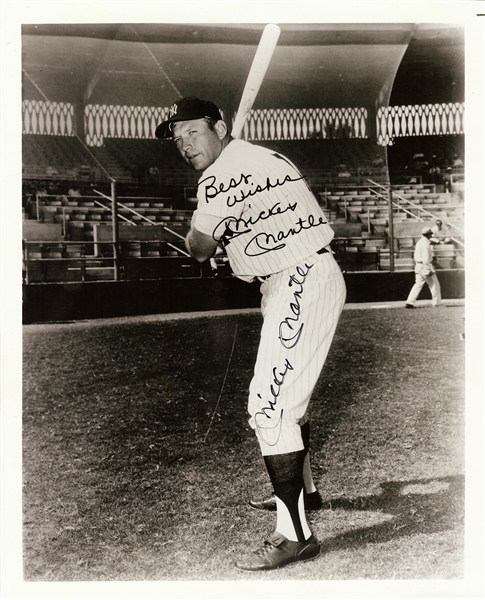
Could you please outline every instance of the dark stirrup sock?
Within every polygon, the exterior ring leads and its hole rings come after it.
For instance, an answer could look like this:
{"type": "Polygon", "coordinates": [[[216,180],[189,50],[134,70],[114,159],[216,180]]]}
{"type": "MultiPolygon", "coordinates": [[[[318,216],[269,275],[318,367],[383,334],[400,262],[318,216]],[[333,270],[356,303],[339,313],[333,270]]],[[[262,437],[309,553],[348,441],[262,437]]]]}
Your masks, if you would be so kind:
{"type": "Polygon", "coordinates": [[[298,541],[303,542],[305,539],[300,518],[298,506],[298,502],[303,489],[303,463],[306,452],[304,450],[287,454],[264,456],[264,460],[274,489],[275,494],[286,506],[291,517],[298,541]]]}

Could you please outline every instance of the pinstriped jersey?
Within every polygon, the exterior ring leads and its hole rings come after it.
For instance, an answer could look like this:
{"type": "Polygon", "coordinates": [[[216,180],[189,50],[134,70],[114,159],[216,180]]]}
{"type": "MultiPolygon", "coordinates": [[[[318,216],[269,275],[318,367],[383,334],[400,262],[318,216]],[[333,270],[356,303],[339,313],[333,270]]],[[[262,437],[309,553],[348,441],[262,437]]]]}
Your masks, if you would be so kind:
{"type": "Polygon", "coordinates": [[[251,281],[256,277],[277,273],[302,261],[330,243],[334,234],[310,188],[296,167],[286,157],[266,148],[240,140],[232,140],[224,149],[214,163],[205,170],[198,183],[197,194],[198,204],[192,220],[192,227],[223,243],[234,274],[242,280],[251,281]]]}

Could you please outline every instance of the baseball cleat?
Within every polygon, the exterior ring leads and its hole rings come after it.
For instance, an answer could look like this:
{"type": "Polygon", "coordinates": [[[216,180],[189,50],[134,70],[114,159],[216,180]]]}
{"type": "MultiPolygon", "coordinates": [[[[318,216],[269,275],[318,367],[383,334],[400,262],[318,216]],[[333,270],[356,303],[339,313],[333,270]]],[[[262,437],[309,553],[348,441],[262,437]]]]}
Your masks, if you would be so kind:
{"type": "Polygon", "coordinates": [[[405,306],[405,308],[409,309],[413,309],[415,308],[414,305],[406,303],[405,306]]]}
{"type": "MultiPolygon", "coordinates": [[[[320,495],[318,491],[310,493],[304,493],[304,508],[309,511],[318,510],[322,508],[322,500],[320,495]]],[[[277,507],[276,502],[276,497],[273,493],[270,497],[262,501],[249,500],[249,505],[253,508],[263,510],[275,511],[277,507]]]]}
{"type": "Polygon", "coordinates": [[[243,571],[264,571],[277,569],[296,562],[301,562],[311,560],[317,557],[320,552],[320,545],[313,535],[307,540],[303,542],[297,542],[289,540],[284,536],[276,532],[266,540],[261,548],[251,553],[236,563],[236,568],[243,571]]]}

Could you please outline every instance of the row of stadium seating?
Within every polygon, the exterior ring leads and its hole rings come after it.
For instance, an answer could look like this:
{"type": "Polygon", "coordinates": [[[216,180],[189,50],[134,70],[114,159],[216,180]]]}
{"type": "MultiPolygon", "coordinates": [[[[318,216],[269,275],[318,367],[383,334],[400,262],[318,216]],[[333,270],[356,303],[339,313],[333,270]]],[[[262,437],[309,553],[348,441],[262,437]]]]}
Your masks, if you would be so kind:
{"type": "MultiPolygon", "coordinates": [[[[43,283],[63,281],[79,281],[110,280],[114,279],[114,266],[112,245],[107,243],[94,244],[84,244],[69,243],[59,244],[43,243],[26,243],[24,255],[25,277],[27,283],[43,283]]],[[[137,279],[173,277],[199,277],[211,275],[207,263],[202,266],[173,248],[182,244],[169,244],[162,242],[126,242],[120,244],[120,262],[123,279],[137,279]]],[[[387,240],[383,239],[335,238],[332,247],[337,261],[345,272],[358,271],[386,270],[390,268],[390,249],[385,247],[387,240]]],[[[463,255],[451,243],[434,247],[437,269],[464,268],[463,255]]],[[[394,257],[394,270],[413,270],[414,265],[412,256],[416,238],[401,238],[398,243],[403,245],[394,257]]],[[[220,260],[218,273],[226,275],[232,274],[226,261],[220,260]]]]}
{"type": "MultiPolygon", "coordinates": [[[[388,200],[380,194],[379,188],[350,188],[327,189],[319,194],[320,200],[330,222],[360,222],[375,233],[383,233],[383,228],[388,226],[388,200]]],[[[394,212],[394,222],[406,220],[414,216],[431,215],[442,218],[446,217],[463,218],[464,203],[452,204],[456,200],[451,194],[436,194],[433,189],[425,186],[415,185],[403,187],[394,186],[393,198],[396,205],[394,212]]],[[[44,221],[84,225],[111,222],[112,218],[111,211],[99,202],[100,197],[43,196],[38,198],[39,204],[39,218],[44,221]]],[[[169,223],[186,225],[190,223],[192,211],[180,211],[164,207],[171,204],[171,198],[154,197],[136,198],[130,197],[120,199],[118,212],[122,221],[137,224],[169,223]]]]}
{"type": "MultiPolygon", "coordinates": [[[[388,199],[380,193],[379,188],[357,187],[350,187],[346,189],[339,188],[335,189],[328,188],[319,194],[322,204],[334,211],[336,215],[342,215],[351,222],[361,222],[377,231],[382,230],[382,226],[387,227],[389,216],[388,199]]],[[[394,222],[405,221],[414,217],[431,216],[435,218],[447,218],[462,219],[464,215],[463,197],[461,195],[435,192],[434,186],[428,186],[417,184],[402,186],[393,186],[393,200],[394,204],[393,217],[394,222]]]]}
{"type": "MultiPolygon", "coordinates": [[[[89,222],[111,222],[112,218],[112,214],[109,209],[98,206],[65,206],[53,204],[40,205],[40,218],[44,221],[62,222],[69,221],[73,223],[80,222],[84,223],[89,222]]],[[[163,209],[163,203],[160,207],[150,205],[143,203],[137,205],[130,203],[123,207],[118,208],[118,214],[121,219],[126,222],[142,224],[146,223],[151,224],[155,222],[182,222],[186,223],[190,222],[192,213],[185,211],[176,211],[169,209],[163,209]]]]}
{"type": "MultiPolygon", "coordinates": [[[[350,178],[376,172],[374,161],[379,158],[384,166],[385,156],[383,149],[370,139],[344,139],[264,140],[261,144],[288,157],[304,173],[332,171],[337,175],[344,165],[350,178]]],[[[158,167],[161,180],[167,175],[181,170],[186,179],[194,174],[187,167],[170,142],[161,143],[155,140],[137,140],[105,139],[103,148],[94,148],[93,151],[101,161],[105,160],[112,164],[115,160],[118,165],[118,170],[126,174],[133,171],[134,163],[146,170],[150,167],[158,167]]],[[[434,142],[443,148],[443,139],[434,142]]],[[[406,176],[414,174],[408,170],[406,176]]],[[[443,154],[453,156],[448,151],[443,154]]]]}
{"type": "MultiPolygon", "coordinates": [[[[24,134],[22,138],[22,157],[25,177],[38,177],[43,174],[46,178],[59,178],[71,172],[75,174],[76,169],[97,180],[102,179],[107,175],[121,182],[140,182],[158,184],[163,182],[196,183],[198,177],[195,172],[191,171],[169,141],[162,143],[154,139],[125,139],[105,138],[102,146],[84,147],[80,140],[74,136],[30,135],[24,134]]],[[[282,153],[295,163],[303,171],[319,170],[323,171],[335,169],[344,164],[353,172],[366,167],[371,167],[371,162],[376,154],[376,146],[370,139],[317,139],[268,141],[260,142],[267,147],[282,153]]]]}
{"type": "Polygon", "coordinates": [[[24,134],[22,137],[22,163],[40,166],[69,167],[74,168],[84,164],[92,166],[96,166],[93,158],[78,138],[73,136],[37,135],[28,135],[24,134]]]}
{"type": "MultiPolygon", "coordinates": [[[[111,243],[78,243],[74,242],[59,244],[26,242],[24,254],[25,278],[28,283],[45,283],[55,281],[90,281],[100,279],[113,280],[114,274],[113,247],[111,243]]],[[[198,265],[194,261],[183,254],[183,244],[154,241],[120,243],[120,261],[123,279],[137,279],[171,277],[198,277],[211,275],[208,264],[198,265]]],[[[336,260],[344,271],[357,271],[386,270],[390,268],[390,251],[387,245],[387,239],[375,237],[363,238],[335,238],[332,245],[336,260]]],[[[435,246],[437,268],[447,269],[464,267],[463,252],[451,244],[435,246]]],[[[394,269],[410,271],[414,268],[412,256],[417,237],[396,239],[399,250],[394,253],[394,269]]],[[[218,271],[219,275],[232,275],[227,261],[221,258],[218,271]]]]}
{"type": "MultiPolygon", "coordinates": [[[[82,167],[91,169],[91,174],[101,175],[99,162],[108,173],[119,181],[138,181],[141,174],[147,178],[149,167],[157,167],[163,176],[182,170],[186,178],[192,175],[170,143],[161,143],[154,139],[123,139],[105,138],[103,146],[86,148],[77,137],[73,136],[23,134],[22,139],[22,160],[26,177],[43,175],[47,177],[59,177],[68,169],[75,171],[82,167]],[[51,173],[46,172],[48,167],[55,170],[51,173]]],[[[303,171],[315,169],[325,170],[344,164],[351,170],[366,167],[376,154],[376,146],[369,139],[317,139],[265,141],[262,144],[286,155],[303,171]]],[[[413,153],[420,152],[429,158],[433,156],[444,162],[455,154],[463,156],[464,146],[463,136],[457,135],[397,138],[387,150],[390,172],[402,171],[411,166],[413,153]]]]}
{"type": "MultiPolygon", "coordinates": [[[[319,193],[320,204],[354,221],[356,215],[371,215],[372,219],[379,215],[387,214],[388,200],[381,192],[379,187],[367,186],[327,188],[319,193]]],[[[106,200],[101,196],[80,197],[60,195],[43,195],[38,199],[40,211],[44,219],[79,221],[101,221],[110,220],[109,209],[105,205],[106,200]]],[[[463,208],[462,199],[450,194],[436,193],[432,187],[417,184],[412,186],[393,186],[393,199],[396,204],[412,212],[421,211],[421,207],[425,210],[431,211],[463,208]]],[[[154,221],[183,220],[187,215],[183,212],[171,209],[173,201],[172,197],[121,197],[119,201],[119,214],[130,217],[133,221],[142,221],[144,216],[154,221]]]]}
{"type": "MultiPolygon", "coordinates": [[[[116,278],[112,259],[75,259],[69,259],[24,260],[24,279],[27,284],[60,283],[95,281],[112,281],[116,278]]],[[[202,268],[190,259],[174,257],[153,258],[125,258],[121,270],[120,279],[129,280],[158,279],[168,279],[190,277],[203,277],[202,268]]]]}
{"type": "MultiPolygon", "coordinates": [[[[99,256],[105,258],[113,257],[113,247],[111,243],[102,242],[94,244],[74,242],[27,242],[25,249],[25,258],[33,260],[36,259],[59,259],[90,258],[99,256]]],[[[136,242],[126,242],[120,243],[121,257],[149,257],[172,256],[179,256],[176,250],[172,249],[166,243],[158,241],[136,242]]],[[[181,247],[180,242],[176,246],[181,247]]]]}
{"type": "MultiPolygon", "coordinates": [[[[100,205],[107,201],[102,196],[84,197],[57,195],[39,196],[39,217],[45,226],[58,227],[54,236],[51,228],[48,240],[30,239],[27,235],[24,257],[30,283],[39,283],[54,280],[63,273],[83,281],[99,278],[106,279],[113,278],[112,214],[109,209],[100,205]],[[45,263],[42,269],[35,262],[45,263]]],[[[119,216],[120,256],[123,267],[123,277],[140,278],[173,274],[194,276],[194,262],[184,256],[183,238],[188,230],[193,210],[182,211],[171,209],[172,197],[119,197],[119,216]],[[182,261],[183,266],[167,269],[163,264],[167,259],[182,261]]],[[[318,194],[323,210],[336,232],[333,247],[337,260],[345,271],[389,269],[390,251],[388,244],[388,199],[379,195],[379,187],[347,186],[327,186],[318,194]]],[[[463,203],[453,206],[450,202],[451,194],[437,194],[433,186],[415,184],[393,187],[394,201],[408,207],[407,198],[413,203],[404,212],[396,206],[393,219],[395,224],[423,225],[412,217],[421,214],[428,219],[446,215],[444,208],[463,211],[463,203]]],[[[412,250],[420,234],[403,228],[395,238],[395,270],[413,269],[412,250]]],[[[442,268],[462,267],[462,252],[452,247],[440,248],[442,268]]],[[[224,274],[230,274],[227,264],[221,262],[224,274]]]]}

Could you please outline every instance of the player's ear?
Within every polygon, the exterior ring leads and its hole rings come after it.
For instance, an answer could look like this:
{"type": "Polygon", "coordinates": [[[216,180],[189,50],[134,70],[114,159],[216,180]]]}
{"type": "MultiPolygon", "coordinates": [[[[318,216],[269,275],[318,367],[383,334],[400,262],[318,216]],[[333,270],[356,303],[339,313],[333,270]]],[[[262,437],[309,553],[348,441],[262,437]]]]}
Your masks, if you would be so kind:
{"type": "Polygon", "coordinates": [[[222,120],[218,120],[214,125],[214,129],[216,132],[220,140],[224,139],[227,133],[227,127],[226,123],[222,120]]]}

